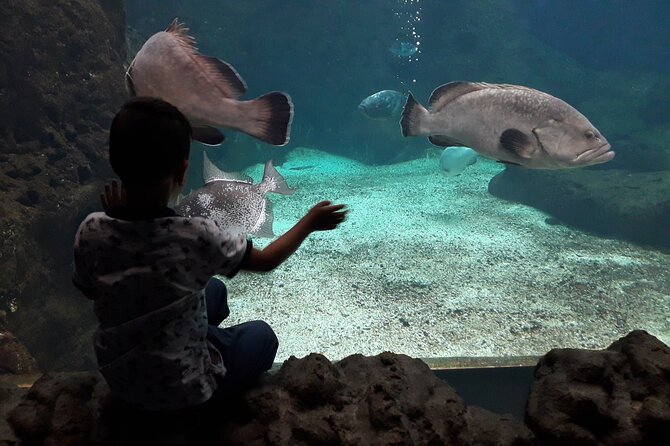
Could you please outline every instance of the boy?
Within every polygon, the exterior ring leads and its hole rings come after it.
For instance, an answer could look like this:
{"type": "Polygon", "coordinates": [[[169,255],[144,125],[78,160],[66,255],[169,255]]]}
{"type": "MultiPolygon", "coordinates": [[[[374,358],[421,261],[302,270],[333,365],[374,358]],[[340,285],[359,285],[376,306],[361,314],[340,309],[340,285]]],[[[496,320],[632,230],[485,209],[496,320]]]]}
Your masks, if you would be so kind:
{"type": "Polygon", "coordinates": [[[188,120],[173,106],[159,99],[138,97],[128,101],[116,115],[110,128],[109,151],[110,164],[123,183],[123,193],[114,182],[101,197],[105,212],[90,213],[80,225],[74,243],[74,283],[93,303],[99,322],[94,341],[100,370],[116,397],[144,410],[176,410],[206,402],[216,391],[217,397],[237,394],[249,388],[272,364],[279,344],[273,330],[264,321],[253,321],[224,329],[217,327],[229,313],[225,285],[211,276],[218,274],[233,277],[238,270],[270,271],[286,260],[312,231],[333,230],[345,219],[344,205],[333,205],[325,201],[317,204],[292,228],[262,250],[254,248],[245,235],[223,231],[211,219],[179,217],[168,205],[182,191],[189,158],[191,130],[188,120]]]}

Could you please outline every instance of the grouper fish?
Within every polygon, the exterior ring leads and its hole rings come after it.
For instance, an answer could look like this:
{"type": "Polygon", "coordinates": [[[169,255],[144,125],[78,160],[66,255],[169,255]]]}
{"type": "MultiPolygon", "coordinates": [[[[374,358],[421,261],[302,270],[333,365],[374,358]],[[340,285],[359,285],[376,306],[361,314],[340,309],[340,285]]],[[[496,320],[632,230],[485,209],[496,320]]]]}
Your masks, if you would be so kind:
{"type": "Polygon", "coordinates": [[[217,222],[221,228],[235,232],[262,237],[270,237],[274,236],[273,227],[273,216],[270,203],[265,196],[269,192],[287,195],[294,193],[295,189],[289,188],[281,174],[274,167],[271,160],[266,162],[262,181],[254,185],[252,179],[243,174],[223,172],[211,162],[205,153],[203,169],[203,174],[206,184],[179,201],[174,210],[181,215],[191,217],[203,217],[211,219],[217,222]]]}
{"type": "Polygon", "coordinates": [[[409,92],[400,124],[403,136],[428,136],[431,142],[439,147],[456,146],[470,147],[483,156],[505,163],[514,164],[537,169],[555,169],[579,167],[603,163],[612,160],[615,155],[605,137],[591,124],[587,118],[567,103],[546,93],[526,87],[513,85],[464,82],[451,82],[435,89],[430,97],[428,108],[422,107],[409,92]]]}
{"type": "Polygon", "coordinates": [[[380,120],[397,120],[400,115],[406,100],[406,95],[400,92],[393,90],[382,90],[371,95],[362,100],[357,108],[368,118],[380,120]]]}
{"type": "Polygon", "coordinates": [[[293,111],[293,105],[289,96],[281,92],[272,92],[252,100],[242,101],[238,100],[247,90],[246,84],[234,68],[223,60],[201,54],[197,51],[194,38],[187,34],[189,29],[175,19],[164,31],[156,33],[147,40],[138,52],[126,72],[126,85],[131,96],[148,96],[160,98],[177,107],[189,120],[193,128],[193,138],[206,144],[217,145],[224,141],[224,136],[216,127],[223,127],[238,130],[270,144],[280,146],[288,143],[293,111]]]}

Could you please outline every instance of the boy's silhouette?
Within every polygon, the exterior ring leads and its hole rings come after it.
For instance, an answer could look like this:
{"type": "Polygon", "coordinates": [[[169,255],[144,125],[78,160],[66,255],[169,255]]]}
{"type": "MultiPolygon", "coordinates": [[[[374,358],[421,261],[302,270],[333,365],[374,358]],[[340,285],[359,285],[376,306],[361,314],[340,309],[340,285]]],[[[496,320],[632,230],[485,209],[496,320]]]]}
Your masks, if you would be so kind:
{"type": "Polygon", "coordinates": [[[93,303],[99,323],[94,342],[99,366],[114,395],[140,409],[157,410],[175,410],[203,403],[215,395],[222,398],[242,392],[253,384],[272,365],[279,343],[270,325],[262,321],[252,321],[222,329],[217,326],[229,315],[226,286],[213,275],[234,276],[240,269],[250,271],[270,271],[287,259],[312,232],[336,228],[345,218],[344,205],[332,205],[326,201],[317,204],[288,231],[262,250],[254,248],[245,235],[228,232],[209,219],[180,217],[167,204],[178,195],[183,187],[190,149],[191,129],[189,122],[176,108],[159,99],[138,97],[128,101],[115,116],[110,131],[109,150],[110,164],[123,183],[121,188],[114,181],[101,197],[105,211],[89,214],[78,228],[74,244],[74,283],[93,303]]]}

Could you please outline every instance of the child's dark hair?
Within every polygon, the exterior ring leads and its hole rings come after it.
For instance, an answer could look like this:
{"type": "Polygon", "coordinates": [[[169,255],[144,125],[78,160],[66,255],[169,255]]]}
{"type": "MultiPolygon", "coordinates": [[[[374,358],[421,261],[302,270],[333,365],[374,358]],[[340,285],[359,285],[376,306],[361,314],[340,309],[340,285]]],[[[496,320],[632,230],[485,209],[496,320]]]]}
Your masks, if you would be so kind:
{"type": "Polygon", "coordinates": [[[187,118],[175,107],[161,99],[145,97],[136,97],[126,102],[113,119],[109,137],[109,156],[110,164],[125,186],[145,186],[154,184],[168,177],[179,167],[181,162],[189,157],[192,130],[187,118]]]}

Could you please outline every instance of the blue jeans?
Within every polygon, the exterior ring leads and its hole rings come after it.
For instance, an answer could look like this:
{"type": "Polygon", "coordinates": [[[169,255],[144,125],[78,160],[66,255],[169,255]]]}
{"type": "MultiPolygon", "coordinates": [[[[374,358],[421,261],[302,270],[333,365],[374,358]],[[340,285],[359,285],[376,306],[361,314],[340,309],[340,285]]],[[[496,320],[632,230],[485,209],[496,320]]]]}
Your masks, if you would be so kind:
{"type": "Polygon", "coordinates": [[[251,321],[225,328],[217,327],[230,313],[227,301],[227,292],[224,282],[212,277],[205,288],[205,293],[208,321],[208,333],[207,338],[220,352],[227,371],[225,376],[219,383],[214,398],[222,398],[237,396],[255,384],[263,373],[271,368],[278,348],[278,340],[273,330],[266,322],[259,320],[251,321]]]}

